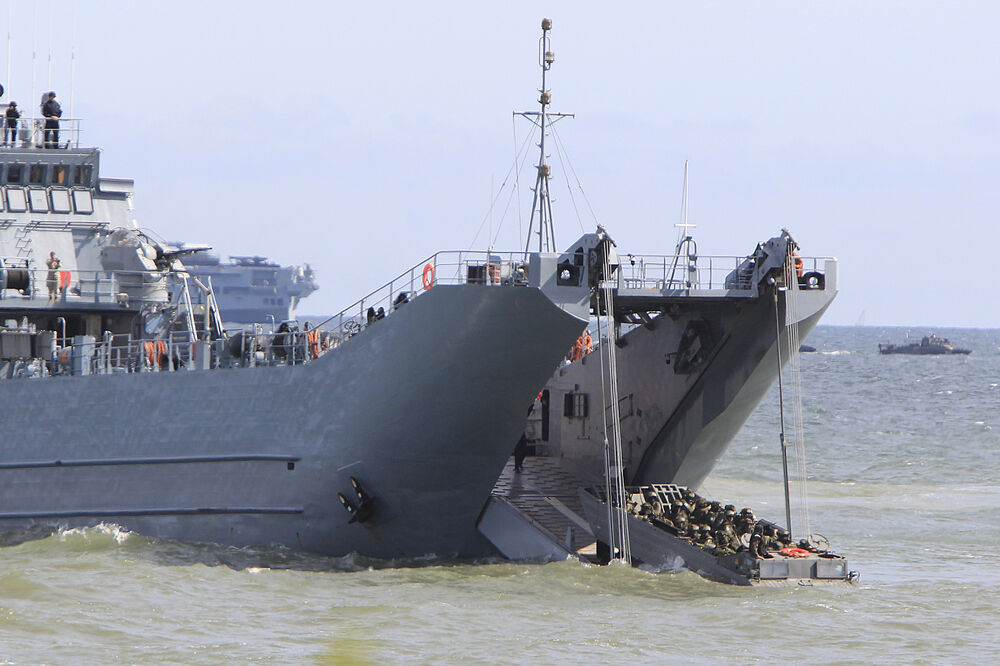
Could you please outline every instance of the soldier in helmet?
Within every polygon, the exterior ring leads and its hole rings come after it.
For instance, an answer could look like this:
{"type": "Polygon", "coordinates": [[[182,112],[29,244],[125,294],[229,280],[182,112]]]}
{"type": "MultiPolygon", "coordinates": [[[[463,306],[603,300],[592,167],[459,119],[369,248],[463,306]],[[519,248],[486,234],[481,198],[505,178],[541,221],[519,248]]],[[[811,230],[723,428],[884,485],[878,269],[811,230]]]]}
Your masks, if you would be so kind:
{"type": "Polygon", "coordinates": [[[644,493],[646,501],[650,508],[650,514],[658,518],[663,518],[663,505],[661,500],[655,491],[651,488],[647,488],[644,493]]]}
{"type": "Polygon", "coordinates": [[[701,540],[700,544],[703,549],[709,552],[715,551],[716,543],[713,537],[712,531],[710,526],[706,524],[701,524],[701,540]]]}
{"type": "Polygon", "coordinates": [[[708,501],[699,497],[697,500],[691,517],[701,523],[706,522],[709,518],[709,511],[710,505],[708,501]]]}
{"type": "Polygon", "coordinates": [[[752,533],[756,522],[755,516],[750,508],[743,508],[740,512],[735,522],[735,524],[737,531],[740,535],[752,533]]]}
{"type": "Polygon", "coordinates": [[[764,527],[763,534],[763,543],[768,552],[778,552],[782,547],[778,539],[776,526],[769,524],[764,527]]]}
{"type": "Polygon", "coordinates": [[[728,508],[723,515],[726,521],[730,523],[733,527],[735,532],[737,522],[737,516],[734,510],[728,508]]]}
{"type": "Polygon", "coordinates": [[[713,540],[716,545],[713,555],[722,556],[731,555],[738,551],[739,545],[735,539],[735,535],[730,535],[724,529],[720,530],[716,530],[713,536],[713,540]]]}
{"type": "Polygon", "coordinates": [[[671,518],[673,523],[680,533],[686,532],[688,523],[690,522],[690,515],[685,505],[679,501],[671,505],[671,518]]]}
{"type": "Polygon", "coordinates": [[[716,536],[717,542],[724,542],[725,546],[735,552],[741,548],[740,538],[732,518],[734,514],[730,511],[722,516],[716,529],[716,536]]]}
{"type": "Polygon", "coordinates": [[[759,559],[770,559],[773,557],[768,552],[764,540],[764,526],[758,523],[754,528],[750,538],[749,547],[749,552],[751,557],[759,559]]]}

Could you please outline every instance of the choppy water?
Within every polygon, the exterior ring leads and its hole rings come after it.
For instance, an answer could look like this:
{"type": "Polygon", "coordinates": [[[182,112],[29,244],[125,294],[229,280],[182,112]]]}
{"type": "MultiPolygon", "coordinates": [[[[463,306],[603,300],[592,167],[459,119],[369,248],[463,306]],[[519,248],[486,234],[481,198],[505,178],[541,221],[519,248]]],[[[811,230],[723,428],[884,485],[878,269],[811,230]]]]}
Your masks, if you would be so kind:
{"type": "MultiPolygon", "coordinates": [[[[0,662],[44,663],[506,663],[625,662],[1000,663],[1000,411],[1000,330],[937,331],[974,350],[970,357],[879,357],[876,342],[902,339],[906,329],[820,327],[809,340],[820,352],[801,357],[812,529],[825,534],[863,576],[856,587],[745,589],[707,582],[692,574],[653,574],[621,567],[592,567],[570,562],[550,564],[416,565],[395,570],[352,558],[334,559],[274,550],[251,551],[157,541],[107,528],[65,532],[0,549],[0,662]]],[[[775,396],[761,405],[703,490],[712,497],[755,507],[760,515],[782,521],[783,510],[775,396]]]]}

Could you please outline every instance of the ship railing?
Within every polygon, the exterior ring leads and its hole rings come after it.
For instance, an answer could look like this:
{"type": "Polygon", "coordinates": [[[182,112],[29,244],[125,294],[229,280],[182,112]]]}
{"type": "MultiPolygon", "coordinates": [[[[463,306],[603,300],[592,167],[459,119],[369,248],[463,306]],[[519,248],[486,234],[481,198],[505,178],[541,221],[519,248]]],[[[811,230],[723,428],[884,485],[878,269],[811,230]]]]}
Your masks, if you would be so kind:
{"type": "Polygon", "coordinates": [[[137,339],[130,334],[114,334],[106,331],[100,339],[89,336],[55,336],[51,358],[45,358],[49,363],[49,372],[54,375],[81,375],[176,371],[193,369],[200,350],[213,356],[221,354],[224,349],[225,340],[221,339],[200,344],[196,334],[189,331],[174,331],[162,340],[137,339]]]}
{"type": "Polygon", "coordinates": [[[197,332],[182,330],[171,331],[164,337],[156,339],[136,338],[129,334],[113,334],[107,331],[100,339],[89,336],[55,336],[51,354],[39,354],[46,366],[42,374],[59,375],[79,375],[201,371],[229,368],[300,365],[313,362],[333,348],[333,333],[316,330],[263,332],[259,325],[254,330],[244,331],[230,337],[211,340],[202,339],[197,332]]]}
{"type": "Polygon", "coordinates": [[[342,343],[402,307],[413,299],[425,293],[436,285],[475,284],[485,286],[510,286],[527,284],[527,266],[524,252],[443,251],[434,254],[333,316],[317,325],[319,329],[332,333],[335,345],[342,343]]]}
{"type": "Polygon", "coordinates": [[[6,125],[6,120],[0,116],[0,123],[4,132],[2,145],[24,148],[61,149],[80,148],[81,118],[58,118],[58,129],[46,129],[46,118],[19,118],[16,130],[16,139],[13,143],[9,141],[10,137],[10,129],[6,125]]]}
{"type": "Polygon", "coordinates": [[[110,304],[134,308],[146,302],[161,302],[165,297],[146,298],[150,289],[166,288],[166,274],[158,271],[116,271],[38,268],[36,260],[23,257],[0,257],[0,301],[49,299],[70,305],[87,303],[110,304]]]}
{"type": "MultiPolygon", "coordinates": [[[[751,258],[746,256],[706,255],[639,255],[623,254],[621,258],[621,266],[618,272],[618,288],[629,290],[651,290],[666,291],[679,290],[687,292],[727,290],[753,290],[753,271],[739,270],[751,258]]],[[[825,258],[815,257],[802,257],[804,273],[821,271],[825,258]]]]}

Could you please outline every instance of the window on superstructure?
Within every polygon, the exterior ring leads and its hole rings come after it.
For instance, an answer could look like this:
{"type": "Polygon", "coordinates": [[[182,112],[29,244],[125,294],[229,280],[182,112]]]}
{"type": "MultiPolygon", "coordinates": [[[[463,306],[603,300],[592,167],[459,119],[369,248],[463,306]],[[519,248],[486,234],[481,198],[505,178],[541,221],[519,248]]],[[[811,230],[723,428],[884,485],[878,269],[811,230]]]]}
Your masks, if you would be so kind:
{"type": "Polygon", "coordinates": [[[91,183],[92,165],[78,165],[74,167],[73,174],[73,184],[76,185],[89,186],[91,183]]]}
{"type": "Polygon", "coordinates": [[[54,165],[52,173],[51,184],[56,185],[64,185],[68,183],[69,169],[68,165],[54,165]]]}
{"type": "Polygon", "coordinates": [[[29,184],[42,184],[44,181],[45,169],[45,165],[37,164],[32,164],[29,169],[29,184]]]}
{"type": "Polygon", "coordinates": [[[23,165],[14,163],[7,166],[6,183],[11,184],[21,184],[23,176],[23,165]]]}

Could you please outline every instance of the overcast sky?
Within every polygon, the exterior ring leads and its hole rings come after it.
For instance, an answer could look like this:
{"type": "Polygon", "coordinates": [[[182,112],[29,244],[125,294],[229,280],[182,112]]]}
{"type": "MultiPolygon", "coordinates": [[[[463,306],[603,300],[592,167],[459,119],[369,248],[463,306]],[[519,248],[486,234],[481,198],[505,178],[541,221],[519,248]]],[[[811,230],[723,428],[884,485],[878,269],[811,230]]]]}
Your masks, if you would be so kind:
{"type": "MultiPolygon", "coordinates": [[[[576,113],[556,128],[594,213],[626,252],[660,254],[673,251],[685,158],[691,162],[690,213],[701,254],[742,255],[787,226],[807,254],[839,257],[842,290],[823,323],[885,325],[999,327],[997,292],[1000,195],[1000,12],[993,3],[885,2],[489,2],[10,2],[12,53],[4,100],[35,107],[42,91],[52,87],[83,122],[84,142],[102,148],[102,176],[135,178],[138,220],[164,238],[211,243],[221,255],[262,254],[284,263],[311,263],[321,287],[300,307],[300,313],[336,312],[437,250],[469,248],[529,126],[511,112],[537,108],[537,44],[542,16],[553,18],[552,110],[576,113]],[[70,53],[75,43],[75,76],[71,83],[70,53]],[[32,100],[32,47],[36,54],[32,100]]],[[[567,166],[552,154],[557,239],[565,246],[594,220],[576,189],[579,218],[567,192],[567,166]]],[[[492,216],[501,249],[519,247],[517,214],[492,216]]],[[[531,201],[522,190],[522,219],[531,201]]]]}

